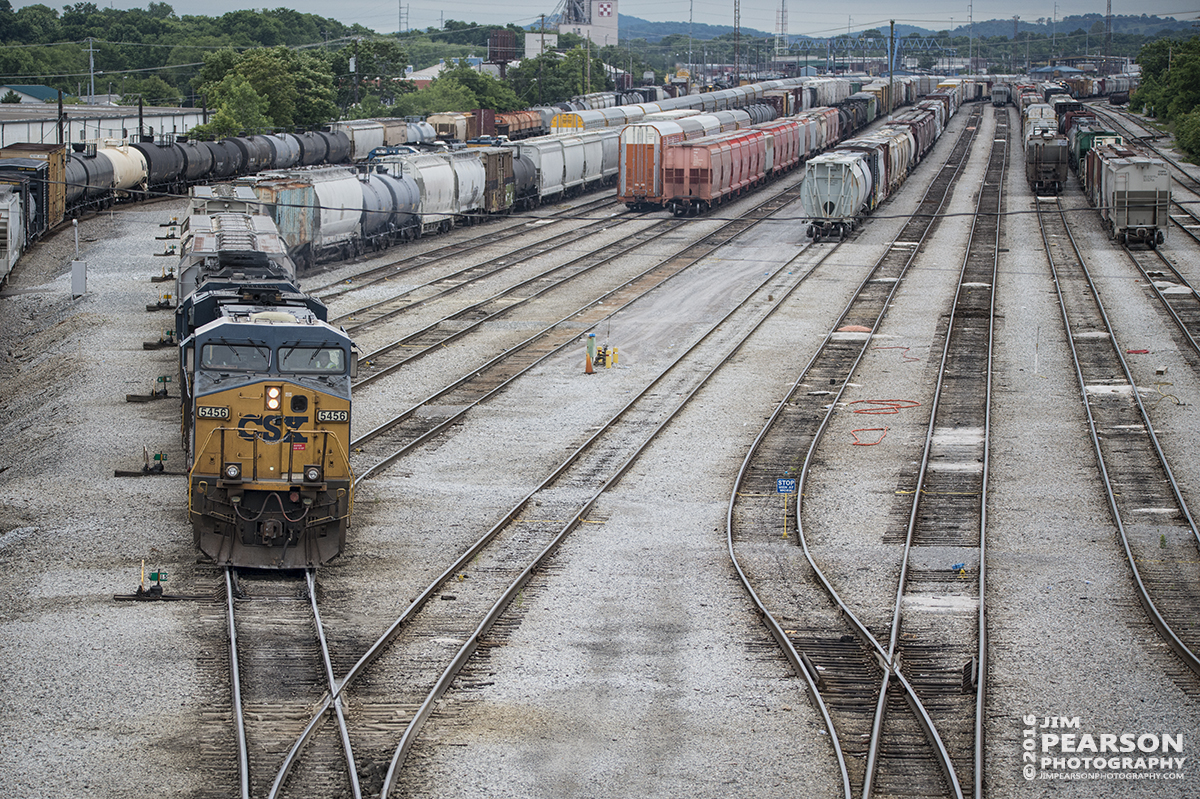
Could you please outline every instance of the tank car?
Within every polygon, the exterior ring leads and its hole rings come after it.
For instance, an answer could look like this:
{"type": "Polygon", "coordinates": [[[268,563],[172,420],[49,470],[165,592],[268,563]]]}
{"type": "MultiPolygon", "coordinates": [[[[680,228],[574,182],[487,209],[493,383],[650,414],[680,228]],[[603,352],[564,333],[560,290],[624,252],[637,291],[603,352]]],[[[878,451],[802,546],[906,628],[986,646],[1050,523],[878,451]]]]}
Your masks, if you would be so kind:
{"type": "Polygon", "coordinates": [[[269,212],[289,246],[289,254],[302,270],[324,261],[352,257],[364,251],[361,230],[363,208],[363,193],[354,171],[345,167],[330,166],[269,172],[241,179],[252,187],[269,212]]]}

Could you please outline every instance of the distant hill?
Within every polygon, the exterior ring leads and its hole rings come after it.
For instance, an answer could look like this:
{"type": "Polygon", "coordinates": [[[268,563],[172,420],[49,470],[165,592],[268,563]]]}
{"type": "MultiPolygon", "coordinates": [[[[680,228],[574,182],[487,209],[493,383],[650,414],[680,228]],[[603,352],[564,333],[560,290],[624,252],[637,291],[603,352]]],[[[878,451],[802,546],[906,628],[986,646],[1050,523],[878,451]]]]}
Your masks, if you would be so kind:
{"type": "MultiPolygon", "coordinates": [[[[650,42],[656,42],[668,35],[687,35],[689,26],[687,22],[653,22],[617,13],[621,40],[642,38],[650,42]]],[[[708,40],[733,32],[733,26],[715,25],[694,22],[692,26],[692,37],[697,40],[708,40]]],[[[743,27],[741,31],[742,36],[748,37],[765,38],[775,34],[743,27]]]]}
{"type": "MultiPolygon", "coordinates": [[[[1151,35],[1180,31],[1200,31],[1194,22],[1146,15],[1136,16],[1113,16],[1113,34],[1132,34],[1151,35]]],[[[669,35],[688,35],[688,22],[653,22],[619,13],[619,27],[621,40],[642,38],[654,43],[669,35]]],[[[1088,31],[1098,22],[1103,25],[1105,16],[1099,13],[1064,17],[1054,24],[1050,18],[1019,21],[1019,30],[1052,36],[1053,32],[1064,36],[1080,29],[1088,31]]],[[[973,35],[980,38],[999,36],[1011,38],[1013,34],[1013,21],[1009,18],[974,22],[973,35]]],[[[695,23],[692,27],[693,39],[708,40],[733,32],[732,25],[714,25],[695,23]]],[[[914,33],[923,36],[932,36],[939,31],[899,23],[896,27],[896,37],[901,38],[914,33]]],[[[775,33],[742,27],[742,36],[760,38],[773,37],[775,33]]],[[[972,27],[961,23],[950,32],[956,36],[971,36],[972,27]]],[[[857,36],[864,28],[852,29],[851,34],[857,36]]],[[[791,40],[811,37],[792,35],[791,40]]],[[[886,35],[887,27],[875,27],[886,35]]]]}

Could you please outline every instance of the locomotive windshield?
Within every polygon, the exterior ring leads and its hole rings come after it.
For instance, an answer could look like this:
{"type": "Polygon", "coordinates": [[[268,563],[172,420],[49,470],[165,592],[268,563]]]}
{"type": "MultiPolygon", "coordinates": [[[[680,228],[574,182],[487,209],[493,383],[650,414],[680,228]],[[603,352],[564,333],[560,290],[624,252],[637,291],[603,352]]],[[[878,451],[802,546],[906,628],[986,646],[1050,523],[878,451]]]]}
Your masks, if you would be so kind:
{"type": "Polygon", "coordinates": [[[208,370],[223,371],[252,371],[259,372],[266,371],[270,362],[270,349],[264,346],[247,344],[209,343],[201,347],[201,367],[208,370]]]}
{"type": "Polygon", "coordinates": [[[281,372],[292,373],[341,374],[345,372],[346,360],[344,350],[338,347],[326,346],[315,347],[309,346],[284,346],[279,349],[279,368],[281,372]]]}

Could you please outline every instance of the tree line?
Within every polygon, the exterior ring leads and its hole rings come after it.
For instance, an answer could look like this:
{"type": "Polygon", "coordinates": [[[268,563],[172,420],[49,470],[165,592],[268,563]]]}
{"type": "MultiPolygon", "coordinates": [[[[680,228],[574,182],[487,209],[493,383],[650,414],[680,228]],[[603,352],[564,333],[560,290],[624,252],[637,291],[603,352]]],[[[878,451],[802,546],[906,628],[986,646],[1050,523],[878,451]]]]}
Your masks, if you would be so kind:
{"type": "MultiPolygon", "coordinates": [[[[45,85],[75,95],[114,95],[122,102],[209,108],[213,116],[199,133],[215,135],[319,126],[337,118],[425,115],[437,111],[464,111],[482,107],[503,111],[559,102],[589,91],[613,90],[612,68],[631,72],[638,84],[647,72],[658,82],[682,65],[733,65],[736,56],[740,75],[773,73],[774,39],[722,35],[707,40],[671,33],[654,42],[636,38],[604,47],[589,46],[580,36],[558,34],[558,49],[508,69],[502,81],[454,62],[471,57],[484,58],[495,27],[450,19],[442,27],[380,35],[364,27],[287,9],[234,11],[218,17],[178,16],[166,2],[151,2],[146,9],[116,10],[85,1],[63,7],[62,13],[40,3],[13,10],[10,0],[0,0],[0,83],[45,85]],[[443,60],[452,65],[421,91],[407,78],[409,66],[418,70],[443,60]]],[[[1143,86],[1132,101],[1180,129],[1181,141],[1200,153],[1200,120],[1196,111],[1200,82],[1200,44],[1166,29],[1153,33],[1113,33],[1111,55],[1137,55],[1144,72],[1143,86]]],[[[945,57],[973,55],[990,72],[1016,71],[1049,58],[1099,54],[1103,46],[1104,23],[1095,20],[1090,27],[1052,35],[1022,29],[1014,40],[1003,36],[971,37],[940,31],[931,38],[912,33],[900,45],[900,54],[916,55],[921,67],[934,70],[945,57]]],[[[885,58],[885,33],[877,29],[860,34],[875,45],[849,40],[830,51],[837,60],[885,58]]],[[[823,50],[806,51],[792,47],[818,64],[827,57],[823,50]]],[[[521,50],[526,29],[507,25],[521,50]]],[[[1,102],[19,100],[11,91],[1,102]]]]}

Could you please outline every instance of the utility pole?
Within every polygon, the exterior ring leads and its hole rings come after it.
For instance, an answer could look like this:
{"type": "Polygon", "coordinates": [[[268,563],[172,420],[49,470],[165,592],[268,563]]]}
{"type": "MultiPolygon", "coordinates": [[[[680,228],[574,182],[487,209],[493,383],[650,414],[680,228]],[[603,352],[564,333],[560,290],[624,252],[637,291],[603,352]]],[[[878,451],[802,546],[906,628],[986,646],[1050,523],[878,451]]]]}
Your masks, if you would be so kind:
{"type": "Polygon", "coordinates": [[[888,48],[888,83],[889,83],[887,112],[890,116],[894,104],[892,95],[895,90],[894,73],[895,49],[895,23],[894,19],[890,21],[890,28],[888,48]]]}
{"type": "Polygon", "coordinates": [[[590,94],[590,68],[591,64],[590,49],[590,29],[589,32],[589,36],[586,41],[586,48],[585,89],[585,94],[590,94]]]}
{"type": "Polygon", "coordinates": [[[968,71],[972,74],[974,73],[973,62],[973,3],[969,2],[968,6],[969,18],[969,31],[968,54],[968,71]]]}
{"type": "Polygon", "coordinates": [[[87,37],[89,58],[89,74],[90,78],[89,99],[89,103],[94,103],[95,90],[94,83],[94,37],[87,37]]]}
{"type": "Polygon", "coordinates": [[[541,24],[541,42],[538,62],[539,64],[538,90],[538,104],[542,105],[543,91],[544,57],[545,49],[545,14],[540,14],[541,24]]]}
{"type": "Polygon", "coordinates": [[[354,41],[354,54],[352,58],[351,65],[353,84],[353,100],[356,105],[359,101],[359,88],[358,65],[358,47],[360,39],[357,37],[354,41]]]}
{"type": "Polygon", "coordinates": [[[1058,3],[1055,1],[1052,22],[1052,46],[1051,55],[1053,56],[1056,51],[1056,29],[1057,11],[1058,3]]]}
{"type": "Polygon", "coordinates": [[[1014,26],[1013,45],[1010,51],[1010,72],[1015,72],[1015,51],[1019,29],[1019,15],[1013,15],[1014,26]]]}
{"type": "Polygon", "coordinates": [[[688,60],[688,89],[690,94],[690,88],[693,82],[692,74],[693,70],[693,22],[694,0],[689,0],[689,37],[688,60]]]}

